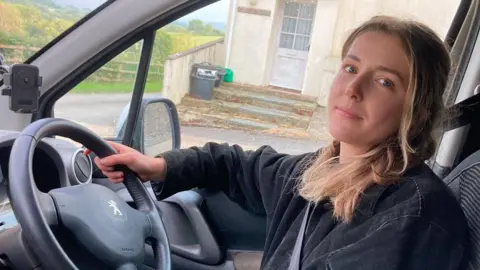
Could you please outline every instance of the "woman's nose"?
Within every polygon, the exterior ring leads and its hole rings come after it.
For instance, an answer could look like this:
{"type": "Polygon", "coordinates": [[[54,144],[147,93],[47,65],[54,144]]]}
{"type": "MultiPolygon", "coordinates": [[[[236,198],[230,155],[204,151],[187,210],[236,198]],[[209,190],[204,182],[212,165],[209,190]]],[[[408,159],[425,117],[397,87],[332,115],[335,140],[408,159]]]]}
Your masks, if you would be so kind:
{"type": "Polygon", "coordinates": [[[362,99],[362,85],[361,78],[355,78],[348,84],[346,89],[345,92],[348,98],[353,99],[358,101],[362,99]]]}

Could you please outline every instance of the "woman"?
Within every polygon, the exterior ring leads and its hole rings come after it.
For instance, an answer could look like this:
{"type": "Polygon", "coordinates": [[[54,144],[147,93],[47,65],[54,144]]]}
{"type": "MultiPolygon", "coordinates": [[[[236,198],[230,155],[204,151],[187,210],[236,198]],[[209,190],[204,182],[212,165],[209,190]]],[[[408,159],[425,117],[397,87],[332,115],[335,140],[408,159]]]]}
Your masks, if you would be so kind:
{"type": "Polygon", "coordinates": [[[233,200],[252,212],[266,215],[268,226],[262,269],[289,269],[296,242],[301,260],[291,264],[306,269],[458,269],[463,256],[466,237],[466,222],[460,207],[447,188],[423,162],[434,154],[435,144],[432,132],[443,106],[442,94],[446,86],[450,67],[449,54],[443,43],[432,30],[420,23],[382,16],[371,19],[353,31],[344,44],[341,67],[332,84],[328,105],[329,130],[334,139],[332,143],[318,152],[292,156],[278,153],[267,145],[255,151],[243,151],[240,147],[208,143],[204,147],[170,151],[156,158],[149,158],[132,149],[111,143],[120,153],[94,162],[113,183],[123,181],[123,174],[112,170],[114,164],[124,164],[137,173],[143,181],[151,180],[159,200],[180,191],[198,187],[222,190],[233,200]]]}

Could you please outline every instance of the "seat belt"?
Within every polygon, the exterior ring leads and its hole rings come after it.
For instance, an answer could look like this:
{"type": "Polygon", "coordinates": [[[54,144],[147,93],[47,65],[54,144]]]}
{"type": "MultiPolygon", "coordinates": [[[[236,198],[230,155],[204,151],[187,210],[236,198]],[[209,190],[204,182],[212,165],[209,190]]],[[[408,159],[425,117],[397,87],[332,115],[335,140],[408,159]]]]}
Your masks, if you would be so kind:
{"type": "Polygon", "coordinates": [[[302,253],[303,241],[305,234],[306,230],[306,226],[308,222],[308,219],[310,215],[311,207],[311,203],[307,203],[307,208],[305,212],[303,220],[297,236],[296,242],[294,248],[290,262],[288,270],[300,270],[301,268],[301,257],[302,253]]]}
{"type": "Polygon", "coordinates": [[[478,104],[480,101],[480,93],[475,93],[474,95],[462,101],[447,108],[445,113],[446,117],[439,128],[438,132],[444,132],[455,129],[461,127],[470,123],[474,120],[475,116],[478,116],[478,104]]]}

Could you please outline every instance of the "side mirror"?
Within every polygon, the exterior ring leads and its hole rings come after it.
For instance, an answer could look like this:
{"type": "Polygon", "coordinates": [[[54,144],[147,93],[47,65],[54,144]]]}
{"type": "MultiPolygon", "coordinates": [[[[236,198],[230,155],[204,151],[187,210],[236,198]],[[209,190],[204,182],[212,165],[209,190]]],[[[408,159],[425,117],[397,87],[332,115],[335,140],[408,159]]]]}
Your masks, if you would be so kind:
{"type": "MultiPolygon", "coordinates": [[[[180,134],[180,125],[177,110],[175,104],[170,100],[159,96],[154,98],[145,98],[142,100],[134,134],[132,147],[146,155],[152,157],[169,150],[180,148],[181,143],[180,134]]],[[[130,105],[129,103],[124,108],[118,120],[115,133],[118,140],[122,138],[125,131],[130,105]]]]}

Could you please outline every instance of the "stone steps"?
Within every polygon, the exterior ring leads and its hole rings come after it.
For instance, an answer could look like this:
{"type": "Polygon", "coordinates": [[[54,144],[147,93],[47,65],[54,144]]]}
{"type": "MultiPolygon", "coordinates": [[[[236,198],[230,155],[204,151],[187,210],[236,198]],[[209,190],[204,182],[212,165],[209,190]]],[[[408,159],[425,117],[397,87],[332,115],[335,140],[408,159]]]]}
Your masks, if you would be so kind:
{"type": "Polygon", "coordinates": [[[203,100],[192,97],[188,95],[183,98],[181,102],[177,107],[182,125],[189,126],[195,126],[212,127],[241,130],[258,132],[282,136],[295,137],[308,137],[308,130],[312,117],[318,107],[316,102],[316,98],[302,95],[298,93],[275,89],[241,85],[235,84],[222,84],[222,86],[214,89],[214,95],[212,100],[203,100]]]}
{"type": "Polygon", "coordinates": [[[304,95],[294,91],[289,91],[274,87],[266,87],[246,85],[234,83],[224,83],[219,89],[228,89],[237,91],[241,91],[253,93],[262,94],[269,96],[274,96],[288,99],[292,100],[312,103],[316,103],[317,98],[312,96],[304,95]]]}
{"type": "Polygon", "coordinates": [[[214,98],[218,100],[237,103],[248,104],[266,108],[290,112],[293,113],[304,116],[312,116],[317,106],[316,102],[312,102],[301,100],[296,100],[274,95],[270,95],[262,93],[257,93],[250,91],[246,91],[243,89],[220,88],[214,91],[214,98]]]}
{"type": "Polygon", "coordinates": [[[239,130],[250,132],[256,132],[264,134],[286,137],[301,138],[309,139],[311,136],[305,129],[281,127],[275,124],[262,122],[258,120],[253,120],[245,118],[235,117],[231,117],[230,115],[226,114],[215,113],[209,114],[200,110],[193,110],[180,104],[177,108],[180,116],[181,125],[186,126],[211,127],[216,128],[239,130]]]}
{"type": "Polygon", "coordinates": [[[289,127],[305,129],[308,127],[310,121],[310,117],[283,110],[262,107],[250,104],[238,103],[215,99],[209,101],[197,99],[189,96],[187,96],[182,99],[181,105],[206,114],[226,113],[232,117],[238,117],[244,119],[258,120],[277,125],[281,127],[289,127]]]}

